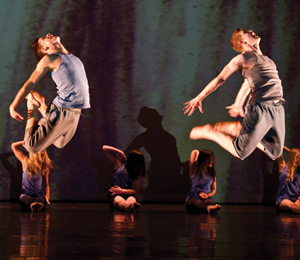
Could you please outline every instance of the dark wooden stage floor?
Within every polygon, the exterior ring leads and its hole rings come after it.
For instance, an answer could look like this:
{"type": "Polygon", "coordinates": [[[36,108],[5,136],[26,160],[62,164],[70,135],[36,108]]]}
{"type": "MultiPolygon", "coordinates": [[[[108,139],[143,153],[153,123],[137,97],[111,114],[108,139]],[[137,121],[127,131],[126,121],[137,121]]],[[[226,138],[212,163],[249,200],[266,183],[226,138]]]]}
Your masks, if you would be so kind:
{"type": "Polygon", "coordinates": [[[277,213],[275,206],[247,205],[223,205],[217,215],[197,214],[189,214],[185,212],[183,205],[161,204],[143,204],[137,213],[131,214],[118,211],[110,211],[108,203],[64,203],[52,202],[49,208],[44,212],[35,213],[27,212],[21,212],[18,202],[0,202],[0,259],[106,259],[300,259],[300,242],[299,238],[300,216],[286,213],[277,213]]]}

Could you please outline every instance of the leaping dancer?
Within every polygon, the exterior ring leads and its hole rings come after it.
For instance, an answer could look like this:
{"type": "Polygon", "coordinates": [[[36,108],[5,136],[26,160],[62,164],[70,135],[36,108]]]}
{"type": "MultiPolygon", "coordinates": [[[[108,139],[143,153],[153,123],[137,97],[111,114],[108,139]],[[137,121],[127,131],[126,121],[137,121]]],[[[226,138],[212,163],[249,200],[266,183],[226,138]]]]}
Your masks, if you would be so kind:
{"type": "Polygon", "coordinates": [[[11,117],[19,121],[24,119],[17,110],[18,106],[27,97],[28,117],[24,138],[23,145],[30,153],[35,154],[45,149],[52,144],[59,148],[64,147],[71,139],[76,131],[82,109],[90,108],[89,87],[84,67],[80,59],[67,51],[60,41],[60,36],[47,35],[34,40],[32,46],[35,56],[39,61],[34,71],[19,91],[16,96],[9,109],[11,117]],[[39,80],[47,73],[51,73],[53,79],[57,86],[57,95],[47,108],[43,97],[36,92],[32,92],[39,80]],[[43,117],[38,123],[37,109],[42,113],[43,117]]]}
{"type": "Polygon", "coordinates": [[[224,68],[219,75],[208,84],[201,92],[198,96],[188,102],[184,103],[184,113],[190,116],[197,107],[203,113],[201,101],[220,86],[235,72],[240,71],[245,78],[235,100],[234,104],[228,107],[230,116],[236,117],[239,115],[244,117],[242,124],[237,121],[231,122],[220,122],[214,125],[210,124],[193,128],[190,134],[190,139],[206,139],[214,141],[235,156],[243,160],[253,152],[256,147],[265,152],[270,158],[274,160],[280,156],[283,150],[285,134],[285,114],[283,104],[284,103],[282,86],[275,63],[269,58],[262,54],[259,46],[261,38],[251,30],[236,29],[233,34],[230,42],[233,49],[241,53],[232,59],[224,68]],[[243,109],[243,105],[246,99],[250,93],[245,115],[243,109]]]}

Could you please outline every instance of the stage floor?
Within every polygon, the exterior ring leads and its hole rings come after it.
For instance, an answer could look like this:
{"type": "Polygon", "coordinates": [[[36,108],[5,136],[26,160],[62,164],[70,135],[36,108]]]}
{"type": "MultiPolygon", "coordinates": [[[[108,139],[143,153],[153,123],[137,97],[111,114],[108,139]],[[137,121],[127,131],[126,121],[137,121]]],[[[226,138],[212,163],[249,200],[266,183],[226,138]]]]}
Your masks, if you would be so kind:
{"type": "Polygon", "coordinates": [[[74,260],[79,259],[223,259],[300,259],[300,242],[299,238],[300,216],[286,213],[277,213],[275,206],[247,205],[222,205],[222,209],[215,215],[185,213],[184,205],[162,204],[143,204],[137,213],[123,213],[116,210],[110,211],[108,203],[72,203],[52,202],[45,212],[33,213],[20,211],[19,202],[0,202],[0,259],[70,259],[74,260]]]}

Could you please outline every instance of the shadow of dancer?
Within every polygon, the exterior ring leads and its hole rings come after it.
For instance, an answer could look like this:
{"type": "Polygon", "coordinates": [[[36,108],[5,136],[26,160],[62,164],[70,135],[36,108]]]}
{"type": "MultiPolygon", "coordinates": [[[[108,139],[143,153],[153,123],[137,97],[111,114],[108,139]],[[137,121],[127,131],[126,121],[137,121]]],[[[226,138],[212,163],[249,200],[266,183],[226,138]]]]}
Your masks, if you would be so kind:
{"type": "Polygon", "coordinates": [[[10,176],[10,195],[9,199],[12,201],[19,201],[22,183],[22,174],[23,170],[22,169],[22,165],[18,159],[15,165],[14,164],[10,162],[9,157],[14,156],[14,152],[8,152],[0,155],[0,159],[4,167],[8,172],[10,176]]]}
{"type": "Polygon", "coordinates": [[[162,116],[154,109],[146,107],[142,107],[138,116],[138,123],[143,127],[147,128],[145,132],[139,134],[129,145],[125,152],[126,156],[131,150],[137,150],[143,147],[147,151],[151,158],[148,168],[148,173],[149,177],[148,181],[148,185],[145,191],[143,192],[144,200],[177,201],[184,201],[189,185],[188,167],[183,167],[187,165],[180,162],[180,158],[178,154],[176,141],[175,137],[163,129],[162,124],[162,116]],[[185,170],[186,171],[181,171],[182,166],[185,170]]]}

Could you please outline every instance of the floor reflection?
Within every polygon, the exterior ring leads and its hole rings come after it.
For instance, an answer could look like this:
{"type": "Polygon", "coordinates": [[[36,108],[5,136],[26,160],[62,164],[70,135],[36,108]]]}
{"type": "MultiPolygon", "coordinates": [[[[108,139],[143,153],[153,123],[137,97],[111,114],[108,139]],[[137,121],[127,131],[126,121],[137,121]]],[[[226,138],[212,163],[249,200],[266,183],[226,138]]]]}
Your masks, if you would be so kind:
{"type": "Polygon", "coordinates": [[[299,240],[300,234],[299,235],[300,227],[300,220],[299,215],[286,213],[279,213],[277,219],[277,226],[279,237],[279,256],[283,258],[284,259],[288,258],[291,259],[299,259],[299,251],[298,249],[300,244],[299,240]]]}
{"type": "Polygon", "coordinates": [[[111,218],[109,223],[110,235],[113,239],[112,240],[111,250],[113,255],[127,255],[128,253],[128,244],[127,242],[130,237],[134,237],[134,236],[133,232],[135,224],[134,214],[132,214],[115,210],[110,216],[111,218]]]}
{"type": "Polygon", "coordinates": [[[221,218],[217,215],[203,214],[186,214],[186,223],[187,229],[190,232],[189,237],[189,259],[197,259],[201,257],[216,257],[216,241],[215,243],[216,235],[216,231],[217,225],[221,222],[221,218]]]}
{"type": "MultiPolygon", "coordinates": [[[[20,257],[34,257],[34,259],[43,259],[48,255],[48,245],[49,223],[49,214],[42,212],[38,213],[28,212],[21,212],[19,215],[21,227],[20,251],[20,257]],[[35,256],[39,256],[38,258],[35,256]]],[[[19,259],[14,257],[11,259],[19,259]]]]}

